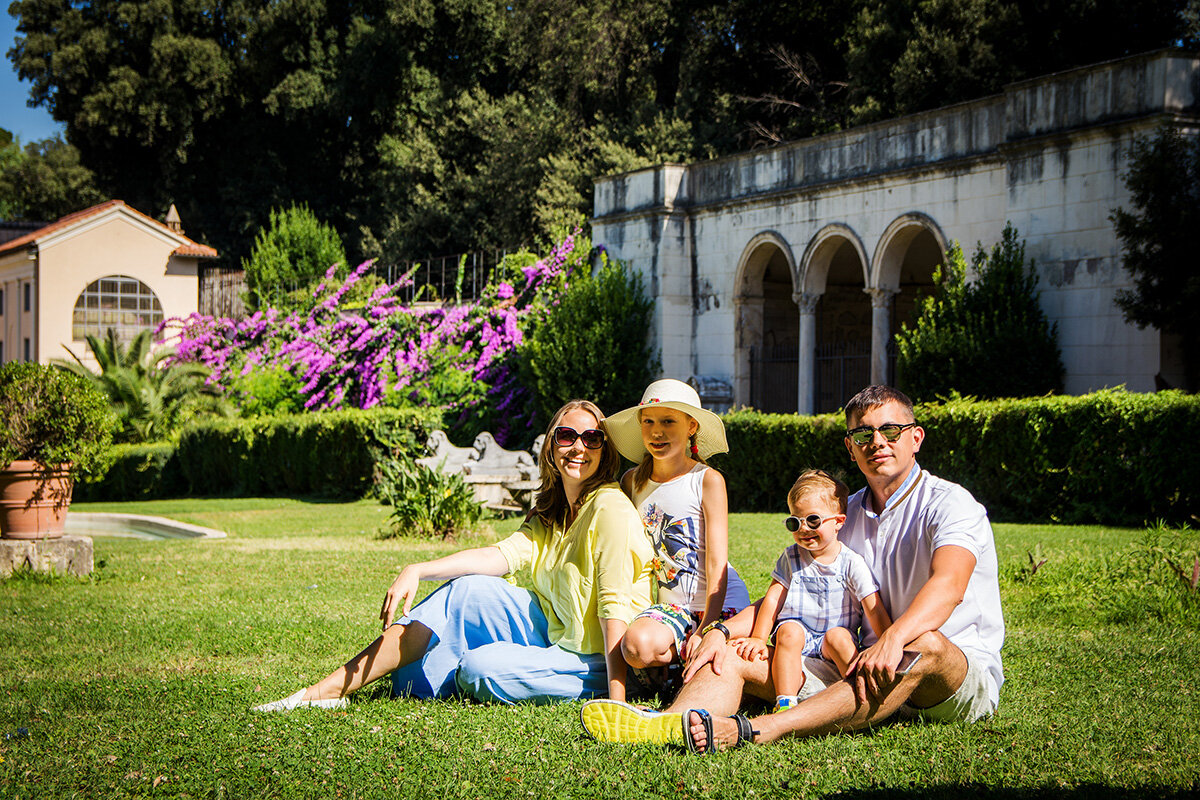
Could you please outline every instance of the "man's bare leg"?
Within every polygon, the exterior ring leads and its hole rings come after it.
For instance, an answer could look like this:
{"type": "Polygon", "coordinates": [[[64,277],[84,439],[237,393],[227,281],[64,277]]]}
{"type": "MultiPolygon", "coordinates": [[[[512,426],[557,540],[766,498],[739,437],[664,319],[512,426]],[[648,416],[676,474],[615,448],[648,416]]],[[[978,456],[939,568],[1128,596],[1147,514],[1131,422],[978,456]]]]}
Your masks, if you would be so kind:
{"type": "Polygon", "coordinates": [[[330,699],[343,697],[405,665],[414,662],[425,655],[432,637],[432,631],[421,623],[413,622],[406,625],[393,624],[379,637],[358,654],[320,681],[308,687],[305,691],[304,700],[330,699]]]}
{"type": "MultiPolygon", "coordinates": [[[[922,635],[905,649],[918,650],[924,655],[908,675],[902,677],[882,696],[861,704],[856,700],[853,680],[845,680],[831,685],[788,711],[761,716],[753,720],[756,743],[767,743],[787,735],[810,736],[860,729],[887,719],[906,702],[920,708],[932,707],[948,698],[960,687],[967,673],[966,655],[942,635],[935,632],[922,635]]],[[[713,744],[722,749],[737,742],[737,728],[734,720],[713,716],[713,744]]],[[[706,747],[706,735],[698,715],[693,714],[689,720],[691,735],[697,747],[706,747]]]]}

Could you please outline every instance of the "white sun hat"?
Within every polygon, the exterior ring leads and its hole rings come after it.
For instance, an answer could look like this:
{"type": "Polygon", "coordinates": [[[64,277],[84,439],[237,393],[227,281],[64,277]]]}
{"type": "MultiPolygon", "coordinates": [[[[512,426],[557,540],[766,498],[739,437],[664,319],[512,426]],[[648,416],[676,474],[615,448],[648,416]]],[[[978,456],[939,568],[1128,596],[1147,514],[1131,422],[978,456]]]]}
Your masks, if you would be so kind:
{"type": "Polygon", "coordinates": [[[605,424],[609,435],[622,456],[635,463],[640,463],[647,453],[642,437],[639,411],[648,407],[666,407],[680,411],[696,419],[699,425],[695,442],[700,456],[706,460],[714,454],[728,452],[728,447],[723,422],[718,415],[701,407],[699,395],[693,387],[681,381],[673,379],[661,379],[650,384],[645,391],[639,404],[607,417],[605,424]]]}

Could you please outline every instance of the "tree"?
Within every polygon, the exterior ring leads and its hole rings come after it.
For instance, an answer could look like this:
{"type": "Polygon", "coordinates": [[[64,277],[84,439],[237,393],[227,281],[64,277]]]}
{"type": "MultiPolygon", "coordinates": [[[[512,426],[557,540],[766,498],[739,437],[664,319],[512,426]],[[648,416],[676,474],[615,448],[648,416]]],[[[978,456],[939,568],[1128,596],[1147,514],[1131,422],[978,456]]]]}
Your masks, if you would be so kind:
{"type": "Polygon", "coordinates": [[[1200,389],[1200,331],[1195,324],[1196,310],[1200,301],[1200,273],[1196,268],[1200,244],[1200,135],[1184,136],[1176,127],[1163,126],[1153,138],[1136,140],[1130,151],[1130,166],[1123,179],[1130,194],[1131,209],[1117,208],[1110,217],[1122,246],[1122,264],[1134,279],[1134,289],[1117,292],[1116,302],[1127,320],[1141,327],[1152,326],[1164,333],[1180,337],[1188,391],[1200,389]]]}
{"type": "Polygon", "coordinates": [[[659,366],[649,344],[653,303],[645,295],[641,277],[620,263],[606,259],[595,276],[585,270],[575,274],[557,302],[546,309],[543,317],[533,323],[518,354],[525,383],[531,391],[539,412],[533,428],[541,427],[564,402],[576,397],[591,397],[603,411],[611,412],[636,404],[644,387],[652,380],[659,366]]]}
{"type": "Polygon", "coordinates": [[[151,330],[142,331],[126,347],[111,327],[103,339],[90,334],[86,337],[87,345],[101,370],[98,374],[88,368],[78,356],[68,350],[74,360],[51,359],[51,363],[60,369],[86,378],[108,398],[118,415],[118,429],[113,440],[120,442],[146,442],[166,438],[194,416],[206,414],[229,414],[220,389],[205,382],[210,370],[199,363],[172,361],[175,352],[170,348],[154,348],[151,330]]]}
{"type": "Polygon", "coordinates": [[[57,136],[28,144],[22,150],[14,144],[0,148],[0,219],[39,221],[51,221],[104,201],[105,197],[96,186],[94,174],[81,164],[79,152],[57,136]]]}
{"type": "Polygon", "coordinates": [[[1038,303],[1037,278],[1032,262],[1026,267],[1024,241],[1019,242],[1017,230],[1009,223],[989,255],[980,244],[971,266],[976,280],[967,283],[967,263],[957,243],[947,254],[947,261],[935,273],[935,293],[919,300],[911,327],[905,323],[896,337],[898,385],[916,401],[931,400],[956,393],[982,398],[1033,396],[1062,391],[1064,371],[1057,342],[1057,324],[1050,324],[1038,303]]]}
{"type": "Polygon", "coordinates": [[[318,220],[308,207],[302,205],[271,211],[269,226],[260,230],[250,255],[243,263],[247,288],[247,308],[254,310],[268,306],[285,307],[296,305],[321,278],[333,267],[339,267],[342,279],[348,274],[346,258],[340,238],[333,227],[318,220]]]}

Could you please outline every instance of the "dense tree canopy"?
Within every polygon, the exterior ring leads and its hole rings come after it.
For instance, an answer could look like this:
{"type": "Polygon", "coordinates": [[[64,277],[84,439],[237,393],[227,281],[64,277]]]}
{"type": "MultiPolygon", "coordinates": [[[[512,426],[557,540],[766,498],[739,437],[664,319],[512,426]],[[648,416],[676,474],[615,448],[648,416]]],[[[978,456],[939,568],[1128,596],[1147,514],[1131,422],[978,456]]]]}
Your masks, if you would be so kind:
{"type": "Polygon", "coordinates": [[[1122,264],[1134,280],[1133,291],[1119,291],[1116,301],[1127,320],[1141,327],[1149,325],[1180,339],[1187,390],[1200,391],[1200,333],[1195,322],[1200,301],[1200,275],[1196,268],[1200,242],[1200,137],[1185,137],[1174,127],[1164,127],[1152,138],[1137,141],[1131,151],[1130,167],[1123,179],[1130,193],[1130,208],[1115,209],[1112,216],[1122,247],[1122,264]]]}
{"type": "Polygon", "coordinates": [[[593,176],[656,162],[717,155],[994,92],[1006,81],[1176,43],[1195,43],[1195,17],[1187,0],[829,0],[824,2],[732,0],[287,0],[263,4],[244,0],[17,0],[9,8],[19,19],[17,44],[7,53],[22,77],[32,82],[32,98],[66,126],[68,140],[104,192],[158,215],[174,201],[193,234],[215,245],[232,264],[245,255],[271,209],[303,202],[342,234],[350,256],[410,257],[531,241],[589,211],[593,176]]]}

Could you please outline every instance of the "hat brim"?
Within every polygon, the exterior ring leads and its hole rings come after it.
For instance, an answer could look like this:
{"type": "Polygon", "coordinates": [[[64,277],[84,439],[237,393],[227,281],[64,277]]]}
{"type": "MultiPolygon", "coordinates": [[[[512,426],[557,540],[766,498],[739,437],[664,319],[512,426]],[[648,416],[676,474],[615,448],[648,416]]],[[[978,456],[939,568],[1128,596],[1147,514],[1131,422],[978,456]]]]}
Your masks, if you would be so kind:
{"type": "Polygon", "coordinates": [[[628,408],[607,417],[604,423],[610,438],[623,457],[636,464],[641,462],[647,453],[642,437],[638,412],[644,408],[663,407],[672,408],[690,416],[697,420],[699,427],[696,439],[697,452],[705,460],[716,454],[728,452],[728,446],[722,419],[713,412],[677,401],[664,401],[628,408]]]}

